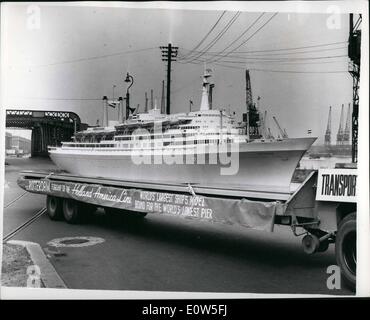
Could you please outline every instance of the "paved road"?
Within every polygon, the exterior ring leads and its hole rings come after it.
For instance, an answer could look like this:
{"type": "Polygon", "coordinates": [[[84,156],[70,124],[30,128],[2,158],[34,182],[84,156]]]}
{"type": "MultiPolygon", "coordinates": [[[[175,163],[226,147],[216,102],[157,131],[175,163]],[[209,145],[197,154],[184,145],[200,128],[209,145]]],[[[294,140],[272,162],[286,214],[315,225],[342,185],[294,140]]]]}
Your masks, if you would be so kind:
{"type": "MultiPolygon", "coordinates": [[[[328,266],[335,264],[335,260],[333,246],[327,252],[309,256],[303,253],[300,242],[291,232],[289,228],[279,227],[272,233],[251,230],[236,226],[229,226],[165,216],[149,215],[142,220],[124,219],[111,220],[98,211],[85,225],[69,225],[64,222],[51,222],[46,215],[14,237],[18,239],[36,242],[47,248],[47,242],[56,238],[71,236],[91,236],[103,238],[105,242],[93,246],[76,248],[62,248],[65,255],[51,258],[52,263],[69,288],[84,289],[103,289],[173,291],[263,293],[309,293],[332,294],[352,294],[345,289],[332,291],[327,289],[326,284],[327,276],[326,271],[328,266]]],[[[45,197],[28,194],[4,210],[4,231],[20,221],[29,217],[44,205],[45,197]]],[[[14,183],[19,169],[54,167],[49,161],[21,160],[17,159],[6,167],[6,177],[9,187],[5,189],[5,204],[23,192],[14,183]]]]}

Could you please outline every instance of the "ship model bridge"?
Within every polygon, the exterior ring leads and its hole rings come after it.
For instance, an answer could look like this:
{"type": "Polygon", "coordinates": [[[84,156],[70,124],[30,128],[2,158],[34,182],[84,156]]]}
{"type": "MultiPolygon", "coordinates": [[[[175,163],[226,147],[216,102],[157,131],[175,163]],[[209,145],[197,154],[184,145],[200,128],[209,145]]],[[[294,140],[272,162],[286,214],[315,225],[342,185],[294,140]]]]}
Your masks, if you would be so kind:
{"type": "Polygon", "coordinates": [[[60,145],[62,141],[70,141],[75,132],[84,129],[87,125],[81,123],[80,117],[75,113],[71,112],[59,111],[12,110],[6,110],[6,128],[20,128],[32,130],[31,151],[31,156],[48,156],[47,145],[56,146],[60,145]]]}

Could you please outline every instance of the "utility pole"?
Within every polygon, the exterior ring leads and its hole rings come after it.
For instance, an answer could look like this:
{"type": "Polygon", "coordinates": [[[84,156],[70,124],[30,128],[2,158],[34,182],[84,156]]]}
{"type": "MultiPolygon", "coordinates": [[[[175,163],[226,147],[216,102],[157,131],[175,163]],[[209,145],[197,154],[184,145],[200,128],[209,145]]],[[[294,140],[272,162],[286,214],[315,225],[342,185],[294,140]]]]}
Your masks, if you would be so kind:
{"type": "Polygon", "coordinates": [[[178,52],[178,47],[172,46],[171,42],[166,46],[161,46],[160,48],[162,52],[162,61],[167,61],[167,93],[166,114],[170,114],[170,93],[171,73],[171,61],[176,61],[175,57],[176,59],[178,52]]]}

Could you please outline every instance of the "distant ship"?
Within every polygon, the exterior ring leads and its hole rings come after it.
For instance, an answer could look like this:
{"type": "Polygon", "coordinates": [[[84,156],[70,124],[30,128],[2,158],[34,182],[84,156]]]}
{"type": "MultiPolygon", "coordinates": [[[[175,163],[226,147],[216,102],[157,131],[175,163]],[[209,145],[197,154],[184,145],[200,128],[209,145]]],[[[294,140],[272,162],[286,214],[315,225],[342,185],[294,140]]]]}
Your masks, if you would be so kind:
{"type": "Polygon", "coordinates": [[[203,77],[202,99],[199,111],[167,115],[161,113],[157,106],[145,113],[131,115],[125,122],[111,127],[95,127],[76,133],[72,142],[63,142],[61,147],[48,146],[48,150],[51,158],[58,167],[70,173],[83,176],[108,178],[129,181],[138,181],[159,183],[185,184],[246,190],[278,192],[288,192],[293,174],[301,158],[317,138],[312,137],[302,138],[262,139],[254,139],[249,134],[248,124],[241,126],[237,124],[233,116],[223,110],[209,109],[209,74],[205,73],[203,77]]]}

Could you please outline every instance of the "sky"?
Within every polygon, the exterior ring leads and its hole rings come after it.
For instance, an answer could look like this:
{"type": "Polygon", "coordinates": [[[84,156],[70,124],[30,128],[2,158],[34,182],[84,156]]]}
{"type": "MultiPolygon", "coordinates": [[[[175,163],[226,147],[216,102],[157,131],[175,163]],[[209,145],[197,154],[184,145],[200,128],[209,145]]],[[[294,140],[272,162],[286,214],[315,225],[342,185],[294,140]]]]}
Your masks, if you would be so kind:
{"type": "MultiPolygon", "coordinates": [[[[124,81],[127,71],[134,77],[134,83],[130,90],[131,107],[139,104],[142,112],[145,102],[145,93],[153,89],[159,105],[161,96],[161,82],[166,78],[166,65],[161,59],[160,47],[171,43],[179,48],[178,60],[172,64],[171,101],[171,112],[189,112],[189,99],[194,103],[193,111],[199,109],[201,97],[202,77],[205,66],[211,69],[215,86],[213,97],[214,108],[235,111],[238,121],[245,110],[245,69],[250,70],[253,99],[256,103],[258,96],[261,112],[267,110],[269,127],[277,136],[277,130],[271,116],[275,116],[291,138],[307,136],[307,130],[312,129],[312,136],[317,136],[322,144],[327,123],[329,106],[332,106],[332,142],[338,129],[341,105],[345,104],[345,112],[352,99],[352,79],[349,73],[346,43],[348,39],[348,15],[344,14],[334,17],[327,13],[294,13],[254,12],[230,10],[192,10],[138,9],[82,6],[42,5],[37,8],[27,5],[7,5],[3,10],[2,33],[2,52],[5,72],[2,103],[7,109],[28,109],[73,111],[80,115],[83,122],[94,124],[103,114],[101,98],[105,95],[111,98],[115,84],[115,96],[125,96],[127,85],[124,81]],[[35,20],[35,12],[39,14],[39,19],[35,20]]],[[[110,109],[109,120],[117,120],[117,110],[110,109]]]]}

